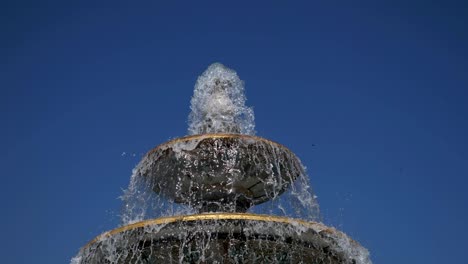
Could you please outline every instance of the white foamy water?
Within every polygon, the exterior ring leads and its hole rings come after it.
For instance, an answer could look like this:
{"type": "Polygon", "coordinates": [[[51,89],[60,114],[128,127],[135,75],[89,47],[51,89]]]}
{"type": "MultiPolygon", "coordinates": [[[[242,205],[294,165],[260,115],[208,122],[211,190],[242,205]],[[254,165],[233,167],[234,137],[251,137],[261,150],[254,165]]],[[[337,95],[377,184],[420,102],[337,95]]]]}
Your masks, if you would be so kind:
{"type": "Polygon", "coordinates": [[[188,134],[192,135],[196,134],[217,133],[230,133],[254,135],[255,133],[254,114],[252,108],[245,105],[246,99],[244,92],[244,83],[238,76],[236,72],[219,63],[214,63],[208,67],[206,71],[199,77],[196,83],[193,96],[191,100],[191,112],[189,116],[189,123],[188,134]]]}

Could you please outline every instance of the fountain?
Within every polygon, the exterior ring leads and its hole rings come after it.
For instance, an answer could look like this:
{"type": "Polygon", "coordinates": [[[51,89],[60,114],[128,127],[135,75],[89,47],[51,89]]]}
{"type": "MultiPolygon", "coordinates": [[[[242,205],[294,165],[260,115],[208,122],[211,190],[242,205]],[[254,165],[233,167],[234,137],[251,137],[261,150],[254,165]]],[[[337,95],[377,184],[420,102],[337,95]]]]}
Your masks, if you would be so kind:
{"type": "Polygon", "coordinates": [[[305,170],[300,161],[289,149],[275,142],[255,136],[253,110],[245,106],[244,85],[235,72],[215,62],[198,78],[191,103],[189,136],[175,139],[158,146],[146,154],[134,170],[129,187],[123,196],[124,206],[122,217],[123,225],[97,237],[82,248],[77,256],[72,259],[72,264],[103,263],[346,263],[366,264],[371,263],[367,250],[340,231],[319,223],[318,203],[310,188],[305,170]]]}

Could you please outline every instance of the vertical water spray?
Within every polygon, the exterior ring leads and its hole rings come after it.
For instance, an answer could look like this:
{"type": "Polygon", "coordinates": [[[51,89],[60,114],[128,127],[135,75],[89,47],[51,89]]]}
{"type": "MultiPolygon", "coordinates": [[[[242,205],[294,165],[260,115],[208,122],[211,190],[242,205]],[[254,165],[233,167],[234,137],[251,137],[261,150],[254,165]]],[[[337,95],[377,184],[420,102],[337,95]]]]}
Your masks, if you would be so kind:
{"type": "Polygon", "coordinates": [[[189,135],[216,133],[231,133],[253,135],[255,134],[254,114],[252,108],[245,106],[246,98],[244,92],[244,83],[238,76],[236,72],[219,63],[214,63],[198,78],[194,90],[194,94],[191,101],[191,112],[189,116],[189,126],[188,131],[189,135]]]}
{"type": "Polygon", "coordinates": [[[311,263],[370,263],[367,250],[341,232],[314,221],[319,220],[318,204],[312,192],[304,167],[294,153],[280,144],[254,135],[254,117],[252,109],[245,106],[244,85],[235,72],[215,62],[198,78],[191,103],[191,113],[189,117],[189,136],[178,138],[162,144],[148,152],[134,170],[129,186],[122,198],[124,203],[122,218],[123,227],[102,234],[86,245],[71,262],[75,263],[311,263]]]}

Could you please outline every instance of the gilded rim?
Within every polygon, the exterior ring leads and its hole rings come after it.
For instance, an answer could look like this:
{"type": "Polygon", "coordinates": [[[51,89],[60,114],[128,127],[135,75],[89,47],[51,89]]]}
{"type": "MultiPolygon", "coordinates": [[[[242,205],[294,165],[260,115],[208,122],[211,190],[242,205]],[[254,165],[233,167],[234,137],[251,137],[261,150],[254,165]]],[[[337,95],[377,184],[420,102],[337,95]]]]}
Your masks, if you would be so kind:
{"type": "MultiPolygon", "coordinates": [[[[94,243],[120,233],[139,228],[154,225],[158,225],[179,222],[188,222],[208,220],[243,220],[289,224],[301,225],[307,228],[311,228],[315,230],[320,230],[320,232],[324,232],[332,234],[345,235],[333,228],[328,227],[318,222],[311,222],[299,219],[296,219],[278,216],[243,213],[202,213],[204,214],[188,215],[184,215],[164,217],[142,221],[114,229],[106,232],[98,236],[86,244],[81,250],[83,250],[90,246],[94,243]]],[[[359,244],[353,240],[350,240],[354,243],[359,244]]]]}

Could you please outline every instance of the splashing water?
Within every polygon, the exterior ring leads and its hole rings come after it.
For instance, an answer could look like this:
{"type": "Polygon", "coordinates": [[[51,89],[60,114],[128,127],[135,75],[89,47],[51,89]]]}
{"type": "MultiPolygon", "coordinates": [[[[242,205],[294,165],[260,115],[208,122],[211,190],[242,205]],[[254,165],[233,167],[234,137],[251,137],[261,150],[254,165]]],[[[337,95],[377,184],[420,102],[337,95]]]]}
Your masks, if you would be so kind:
{"type": "MultiPolygon", "coordinates": [[[[223,133],[246,134],[251,135],[255,133],[254,116],[253,110],[245,105],[244,85],[236,73],[232,70],[219,63],[214,63],[198,78],[194,90],[194,94],[191,101],[191,112],[189,116],[189,134],[223,133]]],[[[158,165],[154,163],[161,157],[153,157],[149,159],[143,159],[133,172],[129,186],[122,197],[124,204],[121,218],[124,225],[147,219],[176,215],[195,213],[194,204],[180,203],[154,192],[154,182],[149,181],[141,172],[158,165]]],[[[309,183],[309,178],[298,158],[291,153],[290,159],[297,159],[301,172],[285,192],[276,192],[271,195],[270,201],[250,208],[249,212],[255,213],[279,215],[317,221],[321,220],[318,203],[309,183]]],[[[200,153],[195,155],[192,153],[202,139],[190,141],[185,141],[170,145],[165,151],[172,151],[176,153],[174,164],[185,164],[185,170],[199,166],[200,153]]],[[[264,167],[268,170],[281,167],[285,161],[278,154],[282,150],[277,148],[276,144],[268,145],[258,150],[256,158],[247,159],[244,155],[242,159],[254,167],[264,167]]],[[[219,177],[218,166],[222,166],[224,170],[233,173],[240,170],[233,163],[240,154],[238,146],[230,145],[229,155],[220,158],[221,163],[211,168],[206,167],[203,173],[219,177]]],[[[240,144],[252,149],[259,144],[254,141],[247,141],[240,144]]],[[[209,151],[211,157],[227,150],[223,147],[209,151]]],[[[168,171],[174,167],[163,165],[162,171],[168,171]]],[[[283,184],[275,181],[271,183],[266,182],[265,185],[283,184]]],[[[178,191],[183,187],[179,186],[178,191]]]]}
{"type": "MultiPolygon", "coordinates": [[[[274,264],[297,263],[359,264],[371,264],[368,251],[341,232],[337,230],[318,223],[305,224],[299,221],[292,221],[286,224],[282,223],[273,217],[268,221],[245,221],[241,224],[235,221],[227,219],[206,220],[191,224],[181,219],[174,221],[169,218],[165,219],[164,223],[150,223],[112,234],[104,233],[72,260],[71,264],[104,263],[182,263],[186,264],[217,263],[270,263],[274,264]],[[300,237],[307,242],[296,240],[300,237]]],[[[210,219],[210,214],[204,216],[210,219]]]]}
{"type": "Polygon", "coordinates": [[[252,108],[245,106],[244,83],[238,76],[236,72],[219,63],[214,63],[199,77],[196,83],[193,96],[191,100],[191,112],[189,118],[189,125],[188,132],[190,135],[211,133],[230,133],[254,135],[255,133],[254,114],[252,108]]]}
{"type": "Polygon", "coordinates": [[[192,98],[188,132],[190,136],[167,142],[150,151],[134,169],[129,185],[122,196],[123,206],[121,218],[123,227],[103,234],[82,249],[78,255],[71,260],[71,264],[106,263],[217,263],[221,259],[229,259],[230,263],[318,263],[371,264],[368,251],[343,233],[319,223],[302,221],[321,221],[318,202],[311,188],[306,170],[294,153],[277,143],[254,136],[255,130],[253,110],[245,105],[244,85],[234,70],[214,62],[197,80],[192,98]],[[216,215],[207,220],[213,212],[230,212],[234,214],[255,217],[250,220],[218,219],[216,215]],[[183,220],[187,215],[198,216],[206,219],[193,224],[188,220],[183,220]],[[157,220],[152,224],[140,224],[149,219],[157,220]],[[264,222],[260,214],[269,214],[264,222]],[[288,220],[276,216],[286,216],[288,220]],[[219,203],[217,207],[210,203],[219,203]]]}
{"type": "MultiPolygon", "coordinates": [[[[147,219],[178,215],[191,214],[200,209],[199,199],[193,198],[198,196],[203,186],[219,186],[225,183],[235,185],[239,191],[247,189],[253,192],[258,196],[266,197],[267,202],[257,204],[247,211],[253,213],[278,215],[316,221],[320,221],[319,205],[310,185],[305,169],[298,158],[291,152],[280,145],[267,140],[261,141],[255,137],[225,138],[213,139],[209,136],[202,136],[192,140],[189,136],[185,141],[170,142],[158,147],[147,155],[143,159],[134,170],[129,186],[122,198],[124,205],[122,219],[124,225],[147,219]],[[179,182],[175,187],[173,181],[179,182]]],[[[224,207],[226,211],[235,211],[235,202],[224,207]]]]}
{"type": "MultiPolygon", "coordinates": [[[[260,147],[256,140],[247,140],[226,146],[221,141],[215,144],[219,147],[208,150],[202,148],[196,149],[203,139],[179,142],[167,146],[163,153],[170,151],[175,153],[173,164],[183,164],[183,174],[176,180],[182,182],[188,170],[194,169],[198,172],[191,176],[196,179],[201,177],[200,173],[220,178],[220,173],[229,174],[227,181],[240,176],[234,175],[245,173],[243,165],[239,167],[239,161],[248,164],[253,168],[265,168],[272,177],[262,179],[264,185],[276,190],[278,185],[285,184],[280,181],[276,181],[276,177],[281,177],[281,172],[275,169],[282,167],[290,160],[297,160],[300,172],[284,193],[276,191],[269,195],[270,201],[250,208],[249,212],[256,213],[279,215],[317,221],[320,220],[319,207],[316,197],[313,193],[309,183],[309,178],[298,158],[292,152],[286,160],[279,155],[283,150],[276,144],[268,143],[260,147]],[[219,161],[213,164],[205,164],[199,163],[204,153],[208,153],[209,159],[214,159],[219,161]],[[246,156],[239,151],[243,148],[256,149],[255,154],[246,156]],[[221,172],[218,167],[224,168],[221,172]]],[[[236,72],[219,63],[213,63],[198,77],[191,102],[191,112],[189,116],[189,135],[216,133],[243,134],[251,135],[255,134],[254,114],[252,108],[245,106],[244,84],[236,72]]],[[[165,184],[176,171],[181,169],[177,166],[161,163],[161,156],[145,157],[138,165],[133,172],[129,186],[122,197],[124,204],[122,215],[122,221],[125,225],[147,219],[176,215],[196,213],[197,202],[185,203],[177,203],[163,195],[154,192],[154,185],[159,185],[162,190],[168,189],[165,184]],[[161,166],[157,173],[166,175],[160,176],[156,183],[144,175],[146,171],[150,170],[155,166],[161,166]]],[[[175,192],[182,192],[183,186],[178,186],[175,192]]],[[[185,196],[194,196],[192,192],[184,192],[185,196]]]]}

